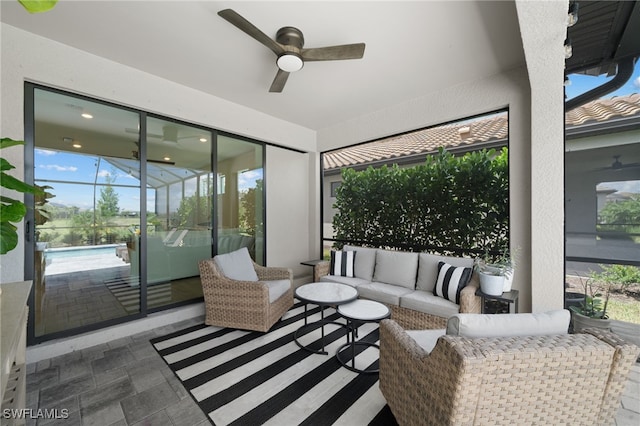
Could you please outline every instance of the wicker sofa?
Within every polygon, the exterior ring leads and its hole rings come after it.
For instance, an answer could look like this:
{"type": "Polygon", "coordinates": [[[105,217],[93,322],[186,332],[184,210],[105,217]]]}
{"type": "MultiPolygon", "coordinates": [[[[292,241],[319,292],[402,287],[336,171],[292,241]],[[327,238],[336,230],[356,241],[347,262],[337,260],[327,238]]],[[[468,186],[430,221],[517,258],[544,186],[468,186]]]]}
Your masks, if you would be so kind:
{"type": "Polygon", "coordinates": [[[212,259],[203,260],[199,262],[200,275],[205,303],[205,324],[210,325],[266,332],[293,306],[293,272],[290,268],[270,267],[263,267],[251,261],[247,249],[243,248],[235,252],[219,255],[212,259]],[[229,271],[220,266],[219,259],[223,257],[232,256],[241,253],[246,264],[245,269],[251,269],[251,274],[242,273],[248,278],[222,273],[229,271]]]}
{"type": "Polygon", "coordinates": [[[459,293],[459,304],[434,295],[433,290],[438,274],[438,262],[442,261],[454,266],[473,267],[473,259],[469,258],[442,256],[425,253],[417,253],[386,250],[345,245],[343,251],[356,251],[354,262],[354,277],[349,277],[330,274],[330,264],[327,260],[314,266],[314,282],[336,282],[349,285],[358,289],[359,297],[378,301],[389,306],[392,318],[408,329],[443,329],[448,318],[457,313],[481,313],[481,298],[475,295],[479,285],[478,274],[474,271],[468,284],[459,293]]]}
{"type": "MultiPolygon", "coordinates": [[[[445,331],[425,330],[427,341],[436,338],[434,345],[425,344],[414,331],[407,331],[393,320],[383,320],[380,326],[380,388],[399,425],[443,425],[476,424],[508,425],[517,424],[612,424],[631,368],[640,350],[611,333],[593,329],[584,334],[552,334],[499,337],[468,337],[457,335],[445,335],[445,331]]],[[[512,322],[515,316],[536,314],[518,314],[514,315],[494,315],[494,320],[512,322]]]]}

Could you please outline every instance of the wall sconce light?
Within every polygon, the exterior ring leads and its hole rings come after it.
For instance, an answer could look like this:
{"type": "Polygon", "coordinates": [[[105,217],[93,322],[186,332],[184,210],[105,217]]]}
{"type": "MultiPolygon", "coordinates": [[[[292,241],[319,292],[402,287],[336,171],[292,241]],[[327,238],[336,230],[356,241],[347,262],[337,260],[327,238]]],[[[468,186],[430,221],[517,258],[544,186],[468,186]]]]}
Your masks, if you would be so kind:
{"type": "Polygon", "coordinates": [[[577,2],[572,2],[569,7],[567,25],[569,27],[571,27],[577,23],[578,19],[578,12],[579,6],[577,2]]]}
{"type": "Polygon", "coordinates": [[[572,50],[571,39],[567,38],[566,40],[565,38],[564,45],[565,59],[568,59],[572,57],[572,50]]]}

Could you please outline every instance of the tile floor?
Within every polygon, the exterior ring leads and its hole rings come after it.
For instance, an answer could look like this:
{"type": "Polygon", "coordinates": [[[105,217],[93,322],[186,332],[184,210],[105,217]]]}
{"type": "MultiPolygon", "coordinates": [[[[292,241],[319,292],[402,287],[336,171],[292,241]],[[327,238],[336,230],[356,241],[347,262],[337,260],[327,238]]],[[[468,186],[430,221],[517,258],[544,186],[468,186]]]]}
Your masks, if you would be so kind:
{"type": "MultiPolygon", "coordinates": [[[[116,426],[134,425],[201,426],[211,424],[149,342],[149,339],[202,322],[203,317],[164,326],[142,333],[32,364],[27,365],[27,409],[69,409],[69,418],[56,420],[28,420],[27,425],[52,425],[73,426],[77,425],[116,426]]],[[[631,372],[615,422],[617,426],[636,426],[640,424],[640,363],[636,363],[631,372]]]]}
{"type": "Polygon", "coordinates": [[[64,426],[87,425],[105,426],[144,425],[173,425],[196,426],[211,424],[149,342],[148,340],[194,324],[203,323],[203,317],[165,326],[143,333],[27,365],[27,409],[68,409],[69,415],[68,419],[48,420],[28,420],[26,425],[60,425],[64,426]]]}

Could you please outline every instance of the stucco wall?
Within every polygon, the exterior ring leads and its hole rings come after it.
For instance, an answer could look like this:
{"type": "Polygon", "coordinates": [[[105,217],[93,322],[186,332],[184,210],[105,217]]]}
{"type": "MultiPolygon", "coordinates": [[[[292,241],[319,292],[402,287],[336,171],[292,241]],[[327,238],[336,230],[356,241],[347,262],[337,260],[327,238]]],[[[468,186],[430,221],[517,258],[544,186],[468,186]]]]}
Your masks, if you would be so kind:
{"type": "MultiPolygon", "coordinates": [[[[1,49],[2,53],[1,74],[1,136],[23,140],[24,125],[23,116],[23,84],[26,80],[79,93],[152,112],[282,145],[315,152],[316,136],[314,131],[160,78],[49,40],[15,28],[3,23],[1,27],[1,49]]],[[[22,281],[24,274],[24,248],[22,237],[17,249],[0,257],[0,282],[22,281]]],[[[270,191],[267,196],[277,198],[267,201],[270,207],[269,214],[276,216],[289,216],[301,221],[307,221],[307,210],[278,210],[278,202],[288,190],[284,186],[280,192],[270,191]]],[[[22,178],[24,161],[22,148],[14,147],[3,151],[3,156],[8,158],[17,168],[15,175],[22,178]]],[[[282,246],[290,239],[288,234],[273,232],[271,245],[277,248],[282,246]]],[[[307,257],[308,245],[302,245],[300,257],[307,257]]],[[[267,168],[279,158],[271,159],[267,155],[267,168]]],[[[268,260],[273,257],[267,252],[268,260]]],[[[24,232],[21,226],[20,235],[24,232]]]]}
{"type": "Polygon", "coordinates": [[[510,135],[509,146],[510,164],[509,173],[511,202],[510,207],[510,236],[513,247],[518,247],[520,260],[514,280],[514,288],[520,291],[520,311],[530,310],[530,297],[529,248],[530,242],[529,221],[530,202],[528,198],[530,183],[529,169],[528,165],[531,147],[529,123],[529,87],[526,69],[520,68],[507,73],[436,92],[413,100],[331,128],[323,129],[318,132],[318,149],[323,151],[410,130],[434,125],[502,108],[509,107],[509,127],[510,135]]]}

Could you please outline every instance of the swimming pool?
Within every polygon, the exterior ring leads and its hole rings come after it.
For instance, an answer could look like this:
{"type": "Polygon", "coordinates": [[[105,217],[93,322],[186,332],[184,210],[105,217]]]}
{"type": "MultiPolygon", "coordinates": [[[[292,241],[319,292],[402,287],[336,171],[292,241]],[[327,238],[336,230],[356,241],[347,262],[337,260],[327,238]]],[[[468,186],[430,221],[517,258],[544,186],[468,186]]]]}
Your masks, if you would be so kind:
{"type": "Polygon", "coordinates": [[[47,249],[45,251],[45,255],[47,259],[59,259],[75,257],[110,255],[115,256],[115,248],[119,245],[113,244],[108,245],[90,246],[83,246],[59,248],[47,249]]]}

